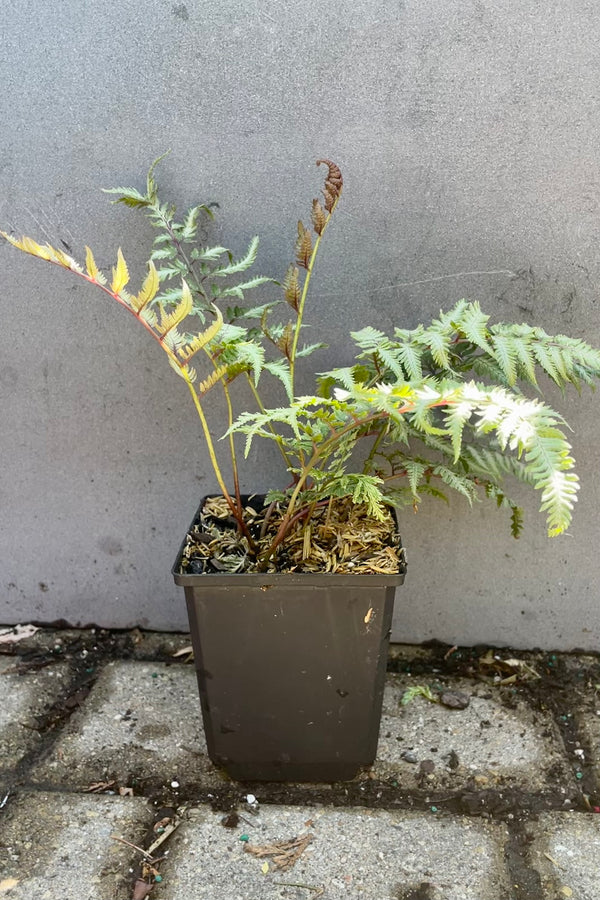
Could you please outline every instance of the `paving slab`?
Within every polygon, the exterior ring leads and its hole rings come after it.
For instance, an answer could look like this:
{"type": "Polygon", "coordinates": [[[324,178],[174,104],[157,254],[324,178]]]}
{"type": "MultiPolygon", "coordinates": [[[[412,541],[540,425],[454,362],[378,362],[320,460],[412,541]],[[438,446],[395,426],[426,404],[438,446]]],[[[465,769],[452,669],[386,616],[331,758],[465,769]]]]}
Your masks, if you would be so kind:
{"type": "Polygon", "coordinates": [[[121,786],[149,778],[167,785],[173,782],[197,781],[209,770],[217,780],[219,773],[208,760],[202,724],[196,677],[194,668],[178,664],[120,661],[107,664],[83,706],[71,719],[48,756],[32,775],[33,781],[65,784],[79,788],[95,781],[115,779],[121,786]]]}
{"type": "Polygon", "coordinates": [[[142,798],[132,798],[84,796],[53,793],[27,793],[17,797],[3,810],[0,849],[0,893],[9,900],[110,900],[130,897],[130,866],[136,852],[111,837],[117,835],[134,843],[143,835],[152,820],[152,815],[142,798]]]}
{"type": "Polygon", "coordinates": [[[410,676],[391,675],[387,677],[377,760],[373,772],[378,777],[397,780],[400,786],[410,788],[430,786],[473,789],[509,786],[529,791],[546,787],[550,778],[564,785],[573,785],[573,774],[567,761],[559,731],[550,716],[536,712],[516,698],[509,708],[493,688],[462,679],[452,679],[451,689],[469,699],[467,708],[450,708],[417,695],[405,706],[400,702],[406,690],[421,683],[410,676]]]}
{"type": "Polygon", "coordinates": [[[19,675],[18,668],[21,661],[19,656],[0,657],[0,774],[13,768],[30,750],[34,750],[41,744],[42,738],[39,730],[40,718],[65,689],[69,673],[69,667],[61,663],[38,670],[31,670],[19,675]]]}
{"type": "Polygon", "coordinates": [[[318,896],[321,888],[327,900],[358,898],[362,900],[402,900],[419,896],[434,900],[499,900],[506,897],[508,880],[503,861],[505,827],[461,818],[447,819],[431,814],[394,813],[356,809],[262,806],[257,817],[246,813],[236,829],[225,828],[221,823],[224,813],[214,813],[205,808],[190,810],[176,835],[168,862],[161,868],[165,885],[163,896],[173,900],[214,900],[217,896],[233,900],[265,900],[275,898],[306,900],[307,896],[318,896]],[[247,850],[309,834],[312,840],[290,870],[278,869],[271,857],[256,857],[247,850]],[[246,833],[248,842],[239,839],[246,833]]]}
{"type": "Polygon", "coordinates": [[[600,814],[555,813],[541,815],[536,827],[537,836],[531,852],[533,866],[541,873],[544,896],[554,900],[569,898],[576,900],[597,900],[600,896],[600,814]]]}

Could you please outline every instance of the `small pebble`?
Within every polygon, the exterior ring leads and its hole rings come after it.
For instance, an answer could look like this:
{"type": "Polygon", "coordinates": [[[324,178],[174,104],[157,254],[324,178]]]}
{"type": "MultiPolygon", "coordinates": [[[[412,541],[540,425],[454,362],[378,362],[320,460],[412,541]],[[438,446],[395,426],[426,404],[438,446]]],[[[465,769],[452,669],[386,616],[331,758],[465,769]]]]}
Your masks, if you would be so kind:
{"type": "Polygon", "coordinates": [[[174,788],[179,788],[180,784],[178,781],[175,780],[171,782],[171,787],[174,788]]]}
{"type": "Polygon", "coordinates": [[[402,751],[401,756],[405,761],[409,763],[416,764],[418,760],[417,755],[410,751],[402,751]]]}
{"type": "Polygon", "coordinates": [[[246,797],[246,802],[251,805],[255,804],[257,801],[256,796],[252,794],[248,794],[246,797]]]}
{"type": "Polygon", "coordinates": [[[443,691],[440,695],[440,703],[448,708],[459,709],[464,709],[468,707],[470,702],[470,696],[460,691],[443,691]]]}

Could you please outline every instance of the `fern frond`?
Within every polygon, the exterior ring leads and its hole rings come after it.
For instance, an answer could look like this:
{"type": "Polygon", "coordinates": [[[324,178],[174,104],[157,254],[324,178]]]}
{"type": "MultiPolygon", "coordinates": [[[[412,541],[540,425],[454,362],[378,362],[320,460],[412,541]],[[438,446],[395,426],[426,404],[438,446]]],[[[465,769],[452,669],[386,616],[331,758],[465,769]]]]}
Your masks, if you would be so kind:
{"type": "Polygon", "coordinates": [[[265,363],[265,352],[263,347],[259,344],[253,341],[248,340],[246,341],[237,341],[230,347],[234,355],[232,363],[235,366],[241,366],[240,371],[249,369],[253,373],[255,385],[258,384],[259,378],[265,363]]]}
{"type": "Polygon", "coordinates": [[[197,379],[197,371],[192,366],[179,364],[177,361],[170,357],[168,357],[169,363],[176,373],[185,380],[190,383],[194,383],[197,379]]]}
{"type": "Polygon", "coordinates": [[[493,479],[497,482],[501,482],[505,475],[515,477],[524,483],[531,485],[535,485],[535,479],[531,471],[523,461],[512,455],[486,447],[482,447],[472,444],[463,447],[462,457],[472,472],[493,479]]]}
{"type": "Polygon", "coordinates": [[[312,203],[311,219],[315,233],[320,236],[323,232],[327,221],[327,216],[319,200],[315,198],[312,203]]]}
{"type": "Polygon", "coordinates": [[[342,367],[334,369],[324,373],[320,373],[321,380],[332,378],[336,382],[341,383],[346,390],[352,392],[363,383],[357,376],[357,371],[358,367],[353,366],[351,367],[342,367]]]}
{"type": "Polygon", "coordinates": [[[511,336],[507,334],[495,334],[492,339],[494,351],[494,355],[508,384],[512,387],[515,383],[517,379],[517,366],[518,358],[517,351],[511,336]]]}
{"type": "Polygon", "coordinates": [[[404,380],[404,371],[400,361],[398,352],[390,344],[386,339],[375,352],[377,357],[385,367],[386,371],[382,372],[382,377],[388,378],[388,369],[400,381],[404,380]]]}
{"type": "Polygon", "coordinates": [[[217,259],[228,252],[227,248],[220,246],[216,246],[211,248],[195,249],[191,251],[191,258],[195,261],[213,261],[217,259]]]}
{"type": "Polygon", "coordinates": [[[119,294],[129,281],[129,273],[128,268],[122,253],[121,248],[119,248],[117,252],[117,263],[112,272],[113,276],[111,284],[111,291],[115,294],[119,294]]]}
{"type": "Polygon", "coordinates": [[[158,201],[157,190],[157,185],[154,176],[155,170],[159,163],[170,154],[171,150],[169,149],[154,160],[150,166],[147,175],[147,196],[155,205],[158,201]]]}
{"type": "Polygon", "coordinates": [[[189,209],[185,217],[181,233],[181,239],[186,242],[190,242],[195,239],[197,231],[198,218],[201,211],[205,211],[206,207],[200,205],[189,209]]]}
{"type": "Polygon", "coordinates": [[[284,356],[290,361],[292,351],[294,331],[292,323],[288,322],[284,327],[280,335],[276,340],[276,345],[284,356]]]}
{"type": "Polygon", "coordinates": [[[450,369],[451,365],[450,361],[451,331],[446,327],[438,323],[434,322],[432,326],[424,331],[418,338],[417,341],[429,350],[436,365],[443,369],[450,369]]]}
{"type": "Polygon", "coordinates": [[[471,302],[460,309],[460,313],[456,314],[459,307],[455,307],[455,311],[450,314],[457,330],[460,330],[469,341],[479,347],[486,352],[489,352],[490,348],[488,341],[488,334],[487,323],[490,317],[482,312],[479,303],[471,302]]]}
{"type": "Polygon", "coordinates": [[[302,267],[308,269],[309,264],[312,251],[312,240],[310,231],[306,229],[302,222],[298,220],[298,235],[295,246],[295,256],[297,264],[302,267]]]}
{"type": "Polygon", "coordinates": [[[352,338],[361,349],[369,353],[375,352],[383,341],[387,340],[386,334],[370,326],[367,326],[359,331],[354,331],[350,333],[352,338]]]}
{"type": "MultiPolygon", "coordinates": [[[[512,339],[515,359],[518,367],[519,378],[520,377],[537,387],[537,381],[535,371],[535,358],[532,351],[530,341],[526,340],[522,334],[515,334],[512,339]]],[[[493,340],[498,339],[495,336],[493,340]]]]}
{"type": "Polygon", "coordinates": [[[137,314],[149,303],[154,299],[160,287],[160,283],[154,263],[150,260],[148,264],[148,272],[139,293],[131,297],[130,304],[137,314]]]}
{"type": "Polygon", "coordinates": [[[511,533],[514,538],[518,539],[522,533],[524,521],[524,516],[523,509],[517,505],[511,503],[511,533]]]}
{"type": "Polygon", "coordinates": [[[142,320],[153,329],[157,329],[158,325],[158,318],[155,311],[151,307],[147,306],[142,308],[138,315],[141,320],[142,320]]]}
{"type": "Polygon", "coordinates": [[[182,280],[182,298],[173,311],[168,313],[161,309],[161,319],[159,329],[164,339],[171,330],[173,329],[189,315],[193,306],[193,302],[191,292],[185,280],[182,280]]]}
{"type": "Polygon", "coordinates": [[[27,236],[23,236],[20,240],[12,236],[5,232],[0,231],[0,235],[8,242],[22,251],[41,259],[55,263],[78,274],[84,273],[81,267],[72,257],[62,251],[57,249],[48,244],[44,245],[39,244],[27,236]]]}
{"type": "Polygon", "coordinates": [[[200,396],[204,396],[206,394],[222,379],[228,374],[228,367],[223,365],[218,367],[205,379],[197,386],[197,391],[200,396]]]}
{"type": "Polygon", "coordinates": [[[153,250],[150,256],[150,260],[174,260],[177,256],[177,247],[171,245],[167,247],[159,247],[153,250]]]}
{"type": "Polygon", "coordinates": [[[228,319],[231,323],[236,319],[242,318],[251,319],[260,319],[274,307],[280,301],[276,301],[254,307],[249,308],[236,306],[227,308],[226,313],[228,319]]]}
{"type": "Polygon", "coordinates": [[[291,264],[288,268],[282,284],[285,300],[297,313],[299,308],[300,295],[299,278],[299,268],[291,264]]]}
{"type": "Polygon", "coordinates": [[[466,476],[460,474],[446,466],[442,465],[438,465],[433,468],[433,474],[441,478],[443,482],[454,490],[466,497],[470,504],[477,498],[476,487],[472,481],[466,476]]]}
{"type": "Polygon", "coordinates": [[[288,360],[277,360],[275,361],[269,361],[265,363],[264,368],[281,382],[285,390],[288,399],[291,403],[293,399],[292,385],[288,360]]]}
{"type": "Polygon", "coordinates": [[[542,503],[539,511],[547,511],[548,533],[550,537],[557,536],[566,530],[571,522],[572,512],[579,488],[579,478],[573,473],[562,471],[554,471],[542,494],[542,503]]]}
{"type": "Polygon", "coordinates": [[[406,373],[408,379],[414,381],[421,381],[423,377],[422,364],[422,349],[409,343],[404,343],[397,346],[397,351],[398,357],[406,373]]]}
{"type": "Polygon", "coordinates": [[[103,193],[119,195],[118,199],[111,201],[113,204],[121,203],[130,208],[143,208],[149,206],[150,200],[134,188],[116,187],[118,188],[102,189],[103,193]]]}
{"type": "Polygon", "coordinates": [[[494,358],[482,355],[474,358],[470,366],[471,369],[478,377],[483,378],[490,382],[499,384],[507,388],[511,387],[501,366],[494,358]]]}
{"type": "Polygon", "coordinates": [[[178,352],[179,358],[187,361],[191,359],[195,354],[217,336],[223,325],[223,317],[219,307],[214,307],[215,317],[215,321],[204,331],[197,334],[183,346],[179,348],[178,352]]]}
{"type": "Polygon", "coordinates": [[[303,358],[308,356],[320,349],[325,349],[329,346],[322,342],[315,342],[317,343],[303,345],[301,349],[297,350],[296,354],[296,358],[303,358]]]}
{"type": "Polygon", "coordinates": [[[162,267],[156,271],[160,281],[164,281],[174,277],[178,277],[185,273],[186,269],[184,265],[180,264],[178,260],[173,260],[173,265],[162,267]]]}
{"type": "Polygon", "coordinates": [[[163,346],[175,353],[187,343],[187,336],[181,333],[175,325],[166,333],[160,339],[163,346]]]}
{"type": "Polygon", "coordinates": [[[343,180],[341,172],[338,166],[329,159],[320,159],[316,161],[317,166],[324,164],[328,166],[328,172],[323,191],[325,202],[325,209],[331,214],[341,194],[343,186],[343,180]]]}
{"type": "Polygon", "coordinates": [[[259,243],[259,239],[256,235],[251,241],[244,257],[236,261],[232,261],[226,266],[213,269],[212,276],[224,277],[244,271],[252,266],[256,259],[259,243]]]}
{"type": "Polygon", "coordinates": [[[101,285],[105,285],[107,280],[103,273],[98,269],[92,251],[87,245],[85,248],[86,252],[86,271],[91,280],[101,285]]]}
{"type": "Polygon", "coordinates": [[[532,344],[532,351],[539,364],[546,373],[557,385],[562,386],[562,380],[558,371],[554,360],[545,342],[535,341],[532,344]]]}
{"type": "Polygon", "coordinates": [[[427,467],[424,463],[416,460],[407,458],[403,463],[411,490],[413,498],[418,501],[420,499],[418,491],[418,488],[422,480],[427,467]]]}
{"type": "Polygon", "coordinates": [[[244,291],[249,290],[267,283],[275,283],[273,279],[263,276],[257,276],[245,282],[232,286],[222,290],[221,296],[234,296],[242,300],[244,299],[244,291]]]}
{"type": "Polygon", "coordinates": [[[369,515],[380,521],[385,519],[385,506],[381,488],[383,480],[376,476],[357,474],[347,474],[343,473],[336,477],[325,477],[323,486],[321,490],[328,496],[341,497],[350,496],[356,505],[365,504],[369,515]]]}
{"type": "Polygon", "coordinates": [[[290,427],[297,442],[301,439],[298,421],[298,411],[295,407],[270,409],[259,413],[244,412],[239,415],[237,419],[223,436],[227,436],[232,433],[245,433],[247,437],[245,447],[245,456],[248,456],[254,438],[258,436],[276,440],[279,443],[284,443],[283,437],[271,430],[272,423],[276,422],[290,427]]]}
{"type": "Polygon", "coordinates": [[[498,508],[507,507],[511,510],[511,534],[516,540],[520,537],[523,527],[524,514],[523,509],[515,503],[493,482],[488,481],[484,483],[485,494],[487,498],[495,499],[498,508]]]}

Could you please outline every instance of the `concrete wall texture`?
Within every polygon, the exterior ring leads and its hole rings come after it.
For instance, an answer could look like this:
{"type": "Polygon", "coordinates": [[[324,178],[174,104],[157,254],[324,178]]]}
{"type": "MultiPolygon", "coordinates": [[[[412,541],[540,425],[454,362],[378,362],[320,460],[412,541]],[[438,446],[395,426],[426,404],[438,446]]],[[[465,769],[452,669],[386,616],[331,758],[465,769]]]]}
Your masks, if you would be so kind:
{"type": "MultiPolygon", "coordinates": [[[[181,205],[213,200],[221,206],[214,237],[240,252],[254,233],[261,235],[260,272],[281,276],[290,260],[297,221],[323,182],[313,163],[321,155],[337,160],[345,175],[345,194],[325,243],[312,293],[309,319],[333,349],[310,359],[316,370],[349,361],[349,328],[413,326],[462,297],[478,299],[495,320],[518,320],[599,342],[600,200],[600,7],[591,0],[442,0],[428,4],[412,0],[295,0],[62,0],[3,0],[0,10],[0,223],[39,238],[66,242],[79,259],[87,242],[106,271],[120,245],[139,278],[154,233],[133,211],[110,206],[100,187],[141,184],[149,162],[170,146],[174,151],[161,167],[158,182],[181,205]]],[[[170,565],[201,494],[215,487],[186,387],[171,372],[161,352],[123,311],[78,280],[2,245],[0,249],[0,622],[36,620],[174,629],[186,627],[183,598],[171,583],[170,565]]],[[[397,600],[394,639],[600,649],[598,595],[600,399],[590,393],[562,398],[551,391],[547,400],[569,415],[583,489],[570,536],[548,541],[535,501],[527,501],[527,531],[518,543],[510,537],[506,515],[483,503],[471,512],[461,498],[404,515],[401,523],[411,570],[397,600]]],[[[278,464],[269,447],[251,455],[243,488],[269,487],[278,464]]]]}

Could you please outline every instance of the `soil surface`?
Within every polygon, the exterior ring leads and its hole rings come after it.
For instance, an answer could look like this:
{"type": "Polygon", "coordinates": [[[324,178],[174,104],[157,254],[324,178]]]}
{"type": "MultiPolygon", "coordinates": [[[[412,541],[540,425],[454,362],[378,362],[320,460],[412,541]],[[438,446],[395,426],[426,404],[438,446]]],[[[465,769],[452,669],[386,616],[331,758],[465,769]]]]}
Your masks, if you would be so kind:
{"type": "Polygon", "coordinates": [[[247,535],[240,534],[236,522],[226,501],[220,496],[206,498],[186,538],[180,560],[180,572],[184,574],[246,573],[262,571],[272,573],[300,572],[352,574],[397,574],[406,571],[405,557],[397,530],[397,523],[391,511],[385,510],[379,518],[373,516],[365,504],[355,504],[347,497],[320,501],[295,511],[286,526],[287,503],[274,502],[265,506],[263,497],[242,497],[247,535]],[[287,526],[285,537],[269,555],[287,526]]]}

